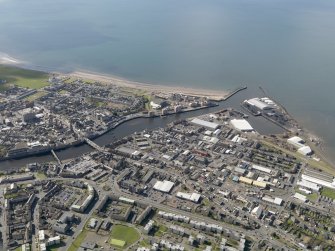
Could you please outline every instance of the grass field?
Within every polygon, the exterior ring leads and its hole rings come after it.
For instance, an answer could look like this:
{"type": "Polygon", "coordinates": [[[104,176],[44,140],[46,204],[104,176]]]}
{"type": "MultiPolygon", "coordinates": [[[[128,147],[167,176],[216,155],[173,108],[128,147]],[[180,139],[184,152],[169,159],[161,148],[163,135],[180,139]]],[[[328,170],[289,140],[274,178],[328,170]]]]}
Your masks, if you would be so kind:
{"type": "Polygon", "coordinates": [[[116,225],[112,227],[112,231],[110,240],[110,244],[112,244],[112,241],[113,239],[125,241],[125,244],[123,248],[126,248],[138,241],[140,237],[140,235],[136,229],[134,228],[123,225],[116,225]]]}
{"type": "Polygon", "coordinates": [[[11,66],[0,65],[0,80],[6,80],[6,84],[1,84],[0,89],[5,89],[8,84],[15,84],[22,87],[25,87],[33,89],[39,89],[48,85],[48,74],[44,72],[23,69],[11,66]]]}
{"type": "Polygon", "coordinates": [[[306,196],[310,201],[315,202],[318,198],[318,194],[316,193],[312,193],[306,196]]]}
{"type": "Polygon", "coordinates": [[[335,190],[333,189],[329,189],[331,188],[324,187],[322,190],[321,195],[324,196],[329,197],[327,198],[335,199],[335,190]]]}
{"type": "Polygon", "coordinates": [[[85,239],[87,235],[88,232],[89,231],[84,228],[83,230],[77,237],[67,251],[76,251],[80,246],[85,239]]]}
{"type": "Polygon", "coordinates": [[[46,95],[48,93],[44,91],[39,91],[35,93],[36,94],[31,95],[24,99],[31,102],[32,101],[34,101],[39,98],[46,95]]]}

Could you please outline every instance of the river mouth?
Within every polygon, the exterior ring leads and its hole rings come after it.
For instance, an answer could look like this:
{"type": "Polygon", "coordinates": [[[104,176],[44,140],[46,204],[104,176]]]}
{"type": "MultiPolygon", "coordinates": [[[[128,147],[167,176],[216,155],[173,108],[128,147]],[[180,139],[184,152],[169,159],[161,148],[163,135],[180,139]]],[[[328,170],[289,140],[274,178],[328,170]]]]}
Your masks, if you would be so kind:
{"type": "MultiPolygon", "coordinates": [[[[177,120],[190,118],[213,112],[219,111],[224,108],[231,108],[246,113],[241,107],[241,102],[246,99],[262,95],[258,89],[252,88],[248,88],[237,93],[228,99],[229,100],[219,102],[219,106],[183,113],[170,115],[165,117],[145,118],[138,118],[127,121],[110,131],[98,137],[94,141],[95,143],[101,146],[109,144],[119,139],[144,130],[152,130],[165,127],[170,123],[177,120]]],[[[51,153],[34,156],[0,162],[0,170],[3,171],[15,170],[26,166],[27,164],[37,162],[41,163],[55,161],[51,153]]],[[[284,129],[260,116],[256,117],[249,115],[248,120],[258,133],[265,135],[276,134],[280,134],[284,132],[284,129]]],[[[55,152],[61,161],[78,157],[86,153],[94,151],[95,150],[85,143],[80,145],[57,151],[55,152]]]]}

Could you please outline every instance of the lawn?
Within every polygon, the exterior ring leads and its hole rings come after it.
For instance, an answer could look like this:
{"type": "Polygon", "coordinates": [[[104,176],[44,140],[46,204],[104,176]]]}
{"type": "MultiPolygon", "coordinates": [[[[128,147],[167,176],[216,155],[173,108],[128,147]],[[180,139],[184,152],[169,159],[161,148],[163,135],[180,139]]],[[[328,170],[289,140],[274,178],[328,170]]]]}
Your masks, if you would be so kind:
{"type": "Polygon", "coordinates": [[[7,84],[1,84],[0,89],[0,90],[4,88],[6,85],[11,84],[15,84],[22,87],[25,87],[33,89],[39,89],[48,85],[48,73],[38,71],[23,69],[16,67],[10,66],[0,65],[0,80],[6,80],[7,84]]]}
{"type": "Polygon", "coordinates": [[[306,196],[310,201],[315,202],[318,198],[318,194],[316,193],[312,193],[306,196]]]}
{"type": "Polygon", "coordinates": [[[329,189],[331,188],[324,187],[322,190],[321,195],[324,196],[329,197],[327,198],[335,199],[335,190],[333,189],[329,189]]]}
{"type": "Polygon", "coordinates": [[[136,229],[134,228],[123,225],[116,225],[112,227],[112,231],[111,235],[110,242],[111,245],[115,244],[119,247],[118,243],[119,243],[121,244],[122,243],[118,241],[124,241],[125,243],[124,247],[122,248],[126,248],[138,241],[140,237],[140,235],[136,229]]]}
{"type": "Polygon", "coordinates": [[[35,93],[36,94],[31,95],[24,99],[31,102],[32,101],[34,101],[39,98],[46,95],[48,93],[44,91],[39,91],[35,93]]]}
{"type": "Polygon", "coordinates": [[[44,174],[46,173],[41,172],[37,172],[35,176],[36,176],[37,179],[42,180],[47,178],[48,177],[44,174]]]}
{"type": "Polygon", "coordinates": [[[168,228],[164,225],[158,225],[156,228],[155,226],[156,230],[154,235],[160,237],[164,235],[168,230],[168,228]]]}
{"type": "Polygon", "coordinates": [[[80,246],[85,239],[87,235],[88,232],[89,231],[84,228],[82,231],[77,237],[69,248],[68,251],[76,251],[80,246]]]}

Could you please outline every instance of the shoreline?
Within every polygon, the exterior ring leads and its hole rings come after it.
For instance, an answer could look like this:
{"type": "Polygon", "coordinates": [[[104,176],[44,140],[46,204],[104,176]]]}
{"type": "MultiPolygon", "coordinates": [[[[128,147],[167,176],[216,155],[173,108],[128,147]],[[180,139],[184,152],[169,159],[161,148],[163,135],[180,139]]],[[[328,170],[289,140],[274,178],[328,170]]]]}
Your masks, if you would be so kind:
{"type": "MultiPolygon", "coordinates": [[[[48,69],[39,66],[35,66],[28,63],[12,57],[5,53],[0,53],[0,64],[18,68],[31,70],[40,71],[50,74],[56,74],[64,77],[75,78],[100,82],[104,84],[112,84],[121,88],[129,88],[154,94],[163,94],[178,93],[196,97],[201,97],[220,102],[225,100],[239,91],[247,87],[240,87],[233,90],[220,91],[218,90],[176,86],[166,86],[162,84],[144,83],[131,80],[110,74],[101,73],[80,69],[70,72],[58,71],[54,69],[46,70],[48,69]]],[[[335,161],[329,156],[331,155],[327,150],[327,145],[325,141],[315,133],[309,130],[296,121],[294,117],[287,112],[292,119],[295,120],[304,133],[303,133],[308,139],[313,136],[321,141],[319,146],[314,147],[318,150],[319,155],[331,165],[335,165],[335,161]]],[[[263,94],[271,96],[263,90],[263,94]]]]}
{"type": "Polygon", "coordinates": [[[156,83],[146,83],[127,79],[120,76],[109,74],[96,72],[83,69],[77,69],[71,72],[67,72],[55,69],[50,69],[44,68],[40,66],[28,64],[28,63],[0,52],[0,64],[25,69],[45,72],[45,73],[58,75],[71,78],[77,78],[94,81],[101,82],[105,84],[112,84],[122,88],[128,88],[135,89],[158,94],[163,94],[178,93],[190,96],[207,98],[216,101],[222,101],[229,95],[234,91],[227,90],[219,90],[199,88],[171,85],[167,85],[156,83]]]}
{"type": "Polygon", "coordinates": [[[213,100],[218,101],[222,101],[231,92],[227,91],[220,91],[209,89],[196,88],[180,86],[167,86],[160,84],[155,84],[145,83],[124,79],[124,78],[108,74],[103,74],[94,72],[79,70],[81,71],[75,71],[67,74],[55,72],[61,76],[72,77],[96,81],[108,84],[110,83],[119,87],[129,88],[141,90],[148,92],[155,93],[161,93],[165,94],[174,93],[180,93],[186,95],[198,97],[206,97],[213,100]]]}

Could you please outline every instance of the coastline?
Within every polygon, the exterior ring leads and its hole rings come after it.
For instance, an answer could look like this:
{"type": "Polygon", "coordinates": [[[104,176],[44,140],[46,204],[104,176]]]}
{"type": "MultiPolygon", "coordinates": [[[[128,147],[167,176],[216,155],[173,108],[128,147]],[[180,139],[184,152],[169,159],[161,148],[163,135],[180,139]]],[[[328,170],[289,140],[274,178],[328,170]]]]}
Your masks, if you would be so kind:
{"type": "Polygon", "coordinates": [[[156,93],[166,93],[164,94],[173,93],[180,93],[191,96],[202,97],[206,97],[213,100],[220,101],[224,99],[231,92],[227,91],[220,91],[208,89],[194,88],[189,87],[173,86],[167,86],[158,84],[154,84],[144,83],[128,80],[123,78],[111,75],[97,73],[93,72],[85,71],[75,71],[68,74],[59,73],[60,75],[70,77],[74,77],[84,79],[97,81],[105,83],[110,83],[117,86],[122,87],[135,89],[142,90],[147,92],[156,93]]]}
{"type": "MultiPolygon", "coordinates": [[[[247,87],[241,87],[231,91],[221,91],[210,89],[205,89],[188,87],[172,86],[166,86],[161,84],[145,83],[125,79],[125,78],[109,74],[88,71],[81,69],[67,73],[55,70],[45,70],[37,69],[38,67],[12,57],[4,53],[0,53],[0,64],[24,69],[42,71],[49,74],[54,74],[71,78],[76,78],[100,82],[106,84],[112,84],[122,88],[127,88],[154,94],[161,94],[178,93],[196,97],[205,97],[211,100],[218,101],[224,101],[237,92],[247,87]]],[[[334,165],[335,161],[330,157],[330,153],[326,150],[328,145],[321,138],[304,127],[299,123],[297,123],[302,131],[304,132],[305,137],[309,139],[313,134],[313,138],[318,138],[321,142],[320,146],[313,147],[323,159],[330,164],[334,165]]],[[[293,120],[295,119],[288,113],[293,120]]],[[[266,94],[264,91],[263,89],[263,93],[266,94]]],[[[267,93],[268,97],[269,93],[267,93]]]]}

